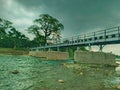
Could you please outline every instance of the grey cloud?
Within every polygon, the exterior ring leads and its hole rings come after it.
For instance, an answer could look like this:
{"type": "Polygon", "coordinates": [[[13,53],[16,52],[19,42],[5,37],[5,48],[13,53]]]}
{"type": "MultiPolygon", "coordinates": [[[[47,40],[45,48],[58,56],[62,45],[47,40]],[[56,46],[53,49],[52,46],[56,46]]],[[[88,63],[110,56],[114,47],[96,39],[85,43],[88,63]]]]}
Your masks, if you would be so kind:
{"type": "MultiPolygon", "coordinates": [[[[51,15],[59,20],[63,24],[65,28],[63,32],[62,32],[64,37],[69,37],[85,33],[95,31],[102,29],[104,29],[107,27],[115,26],[116,25],[120,25],[120,0],[0,0],[0,17],[13,21],[14,25],[18,28],[17,29],[24,33],[30,37],[34,37],[29,34],[29,36],[25,30],[32,22],[35,18],[37,18],[39,14],[46,13],[51,15]]],[[[105,49],[105,50],[109,51],[110,49],[115,51],[114,53],[118,54],[119,53],[120,55],[119,49],[115,50],[114,48],[111,49],[112,46],[105,49]]],[[[119,48],[119,44],[117,47],[119,48]]]]}
{"type": "MultiPolygon", "coordinates": [[[[64,36],[74,35],[87,32],[91,32],[91,31],[99,28],[102,29],[106,27],[117,25],[119,25],[120,24],[120,20],[119,16],[120,14],[119,10],[120,6],[120,0],[15,0],[13,1],[21,5],[24,9],[28,10],[28,15],[30,11],[31,12],[36,13],[34,17],[29,17],[25,16],[24,18],[29,18],[27,19],[33,20],[33,19],[38,17],[39,14],[43,13],[47,13],[55,17],[59,20],[64,24],[65,28],[63,32],[64,36]]],[[[18,16],[14,16],[17,18],[21,17],[22,19],[22,16],[16,15],[18,16]]],[[[14,8],[13,9],[14,11],[14,8]]]]}

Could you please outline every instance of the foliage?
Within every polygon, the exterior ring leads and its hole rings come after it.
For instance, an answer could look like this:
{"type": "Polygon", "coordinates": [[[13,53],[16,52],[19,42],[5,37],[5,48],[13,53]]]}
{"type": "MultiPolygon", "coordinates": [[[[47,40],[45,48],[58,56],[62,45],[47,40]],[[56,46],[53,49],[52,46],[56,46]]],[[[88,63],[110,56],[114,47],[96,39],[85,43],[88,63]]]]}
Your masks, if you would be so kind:
{"type": "MultiPolygon", "coordinates": [[[[40,28],[36,25],[32,25],[28,28],[28,32],[34,34],[36,36],[33,40],[34,43],[38,45],[41,43],[41,44],[44,43],[44,36],[42,35],[41,34],[39,31],[40,28]]],[[[36,45],[35,44],[35,46],[36,46],[36,45]]]]}
{"type": "Polygon", "coordinates": [[[47,44],[47,38],[53,33],[57,33],[61,30],[65,28],[64,27],[56,18],[54,18],[51,16],[47,14],[41,14],[38,19],[35,19],[34,21],[35,25],[33,25],[28,28],[29,32],[33,34],[38,38],[40,38],[40,40],[44,40],[44,45],[47,44]],[[40,33],[43,32],[43,35],[40,33]],[[43,37],[44,35],[44,39],[43,37]]]}
{"type": "Polygon", "coordinates": [[[0,18],[0,39],[2,39],[6,37],[7,32],[11,29],[12,25],[12,22],[9,21],[4,19],[0,18]]]}
{"type": "MultiPolygon", "coordinates": [[[[36,37],[32,40],[28,40],[30,39],[23,34],[17,30],[16,29],[16,28],[12,26],[12,22],[9,21],[4,19],[0,18],[0,47],[9,48],[15,48],[13,49],[20,48],[20,49],[23,48],[37,47],[41,45],[45,45],[47,42],[47,38],[51,39],[50,38],[49,36],[52,34],[55,34],[55,32],[57,36],[60,40],[60,31],[65,27],[55,18],[54,18],[51,16],[47,14],[41,14],[38,19],[36,19],[34,20],[35,24],[36,25],[32,25],[28,28],[28,32],[34,34],[35,36],[36,37]],[[42,33],[43,31],[43,35],[42,33]]],[[[68,49],[68,51],[70,55],[70,56],[72,59],[74,55],[74,51],[76,50],[76,47],[72,47],[68,49]]],[[[87,50],[83,47],[80,47],[80,50],[85,51],[87,50]]],[[[61,51],[66,51],[66,48],[61,48],[61,51]]],[[[65,40],[64,43],[68,43],[69,41],[70,40],[65,40]]]]}
{"type": "Polygon", "coordinates": [[[10,48],[14,48],[15,50],[15,48],[24,47],[29,47],[29,42],[30,44],[29,38],[28,38],[23,34],[17,30],[12,26],[12,22],[9,21],[4,19],[0,18],[0,47],[10,48]]]}
{"type": "MultiPolygon", "coordinates": [[[[74,53],[77,49],[77,47],[75,46],[72,47],[64,47],[60,48],[60,51],[67,52],[65,51],[69,52],[69,55],[72,60],[74,57],[74,53]]],[[[84,47],[79,46],[79,50],[82,51],[89,51],[84,47]]],[[[66,41],[67,41],[67,40],[66,39],[66,41]]]]}

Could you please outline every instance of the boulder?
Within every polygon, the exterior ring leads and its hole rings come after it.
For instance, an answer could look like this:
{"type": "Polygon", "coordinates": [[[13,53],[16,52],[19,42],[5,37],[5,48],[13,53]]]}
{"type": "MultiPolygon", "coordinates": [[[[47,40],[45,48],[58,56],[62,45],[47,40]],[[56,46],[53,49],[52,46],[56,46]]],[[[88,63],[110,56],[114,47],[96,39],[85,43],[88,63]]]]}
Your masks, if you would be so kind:
{"type": "Polygon", "coordinates": [[[13,72],[12,70],[12,74],[18,74],[20,72],[18,70],[14,70],[13,72]]]}
{"type": "Polygon", "coordinates": [[[59,83],[64,83],[64,81],[62,80],[58,80],[59,83]]]}

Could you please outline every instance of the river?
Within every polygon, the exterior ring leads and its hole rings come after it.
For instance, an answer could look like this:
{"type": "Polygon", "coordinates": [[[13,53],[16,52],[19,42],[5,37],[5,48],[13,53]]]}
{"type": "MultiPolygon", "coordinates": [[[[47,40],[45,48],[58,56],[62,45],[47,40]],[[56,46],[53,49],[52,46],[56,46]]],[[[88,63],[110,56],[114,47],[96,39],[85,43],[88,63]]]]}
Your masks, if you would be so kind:
{"type": "Polygon", "coordinates": [[[60,61],[47,61],[41,60],[38,58],[28,56],[16,55],[0,55],[0,90],[119,90],[120,80],[120,66],[116,68],[110,67],[97,67],[93,65],[88,67],[88,66],[84,64],[78,65],[73,65],[73,61],[72,60],[60,61]],[[62,84],[61,82],[60,84],[59,80],[63,80],[62,84]]]}

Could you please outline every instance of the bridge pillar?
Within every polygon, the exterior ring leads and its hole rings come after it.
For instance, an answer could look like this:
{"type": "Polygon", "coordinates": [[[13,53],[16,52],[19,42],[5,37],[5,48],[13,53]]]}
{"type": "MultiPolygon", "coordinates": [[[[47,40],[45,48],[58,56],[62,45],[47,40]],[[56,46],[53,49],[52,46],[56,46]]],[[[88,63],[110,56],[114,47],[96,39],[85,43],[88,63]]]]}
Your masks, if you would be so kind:
{"type": "Polygon", "coordinates": [[[102,52],[103,48],[105,45],[99,45],[99,51],[102,52]]]}
{"type": "Polygon", "coordinates": [[[34,51],[34,49],[30,49],[30,51],[34,51]]]}
{"type": "Polygon", "coordinates": [[[45,48],[43,48],[43,51],[45,51],[45,48]]]}
{"type": "Polygon", "coordinates": [[[118,27],[118,40],[120,40],[120,27],[118,27]]]}
{"type": "Polygon", "coordinates": [[[51,48],[49,48],[48,51],[51,51],[51,48]]]}
{"type": "Polygon", "coordinates": [[[60,47],[57,47],[57,51],[60,51],[59,48],[60,47]]]}
{"type": "Polygon", "coordinates": [[[69,50],[68,46],[67,48],[66,46],[66,52],[70,51],[69,50]]]}
{"type": "Polygon", "coordinates": [[[36,51],[39,51],[38,47],[37,49],[36,47],[36,51]]]}
{"type": "Polygon", "coordinates": [[[43,49],[40,50],[43,51],[43,49]]]}
{"type": "Polygon", "coordinates": [[[90,44],[88,45],[89,51],[92,51],[92,48],[90,44]]]}
{"type": "Polygon", "coordinates": [[[77,47],[77,51],[81,50],[80,49],[80,47],[77,47]]]}

